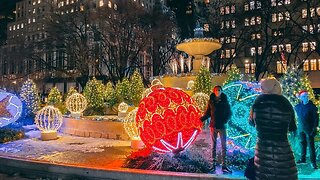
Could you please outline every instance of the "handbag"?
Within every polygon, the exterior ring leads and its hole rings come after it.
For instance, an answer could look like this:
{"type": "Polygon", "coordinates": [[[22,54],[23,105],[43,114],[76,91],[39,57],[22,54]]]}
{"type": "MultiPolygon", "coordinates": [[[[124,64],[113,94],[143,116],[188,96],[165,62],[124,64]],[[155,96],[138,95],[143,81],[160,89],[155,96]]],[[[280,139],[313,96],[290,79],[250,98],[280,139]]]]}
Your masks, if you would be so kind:
{"type": "Polygon", "coordinates": [[[255,174],[254,161],[254,157],[249,159],[248,160],[247,164],[244,174],[245,178],[246,177],[250,180],[255,180],[255,174]]]}

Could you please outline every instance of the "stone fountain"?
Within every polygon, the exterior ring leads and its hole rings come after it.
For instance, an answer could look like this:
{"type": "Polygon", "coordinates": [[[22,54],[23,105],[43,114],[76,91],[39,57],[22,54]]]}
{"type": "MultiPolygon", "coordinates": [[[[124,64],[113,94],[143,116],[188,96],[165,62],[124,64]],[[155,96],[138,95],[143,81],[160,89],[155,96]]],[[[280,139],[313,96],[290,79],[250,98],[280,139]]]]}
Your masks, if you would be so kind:
{"type": "MultiPolygon", "coordinates": [[[[186,39],[181,43],[176,46],[177,50],[184,52],[190,56],[185,60],[181,54],[179,60],[173,59],[171,65],[170,63],[173,74],[173,76],[166,76],[160,77],[161,82],[167,87],[177,87],[187,91],[190,96],[192,92],[188,92],[187,83],[195,80],[196,76],[195,76],[199,71],[202,65],[209,68],[210,64],[210,60],[207,56],[216,50],[220,49],[222,45],[217,39],[211,38],[204,38],[203,32],[203,28],[201,28],[198,22],[194,31],[194,38],[186,39]],[[180,65],[182,74],[177,74],[178,72],[177,67],[179,63],[180,65]],[[189,73],[184,73],[185,71],[184,66],[184,62],[188,68],[189,73]]],[[[218,75],[216,76],[212,76],[212,81],[213,85],[222,85],[226,77],[224,76],[218,75]]]]}

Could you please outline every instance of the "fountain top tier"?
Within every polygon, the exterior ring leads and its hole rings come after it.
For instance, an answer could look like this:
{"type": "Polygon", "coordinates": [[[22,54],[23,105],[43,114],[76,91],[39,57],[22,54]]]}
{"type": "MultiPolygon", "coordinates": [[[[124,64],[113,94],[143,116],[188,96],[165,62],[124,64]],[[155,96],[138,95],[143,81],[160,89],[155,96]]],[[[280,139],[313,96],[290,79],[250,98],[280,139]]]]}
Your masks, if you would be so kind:
{"type": "Polygon", "coordinates": [[[196,27],[194,30],[194,38],[186,39],[181,43],[176,46],[177,49],[186,53],[191,56],[204,56],[208,55],[214,51],[215,50],[220,49],[222,45],[221,44],[217,39],[211,38],[204,38],[203,32],[203,28],[201,27],[199,22],[198,21],[196,27]]]}

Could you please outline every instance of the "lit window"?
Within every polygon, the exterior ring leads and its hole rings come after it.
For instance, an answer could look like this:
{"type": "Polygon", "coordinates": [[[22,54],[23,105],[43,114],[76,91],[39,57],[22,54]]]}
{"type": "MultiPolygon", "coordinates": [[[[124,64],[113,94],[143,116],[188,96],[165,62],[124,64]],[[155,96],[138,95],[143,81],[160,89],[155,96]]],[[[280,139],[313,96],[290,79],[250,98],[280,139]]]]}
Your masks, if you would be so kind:
{"type": "Polygon", "coordinates": [[[306,25],[302,26],[303,30],[303,33],[306,33],[308,31],[308,27],[309,26],[306,25]]]}
{"type": "Polygon", "coordinates": [[[225,14],[230,14],[230,10],[229,6],[226,6],[225,10],[225,14]]]}
{"type": "Polygon", "coordinates": [[[278,5],[280,5],[278,6],[283,5],[283,0],[278,0],[278,5]]]}
{"type": "Polygon", "coordinates": [[[251,63],[251,67],[250,67],[252,75],[254,72],[255,74],[256,64],[255,63],[251,63]]]}
{"type": "Polygon", "coordinates": [[[255,47],[251,47],[250,52],[251,56],[254,56],[256,53],[255,47]]]}
{"type": "Polygon", "coordinates": [[[230,27],[230,23],[231,22],[227,21],[225,23],[226,28],[228,29],[230,27]]]}
{"type": "Polygon", "coordinates": [[[99,7],[102,7],[104,4],[103,0],[100,0],[99,3],[99,7]]]}
{"type": "Polygon", "coordinates": [[[69,3],[69,0],[66,0],[66,5],[70,4],[69,3]]]}
{"type": "Polygon", "coordinates": [[[226,58],[230,58],[231,57],[230,50],[228,48],[225,53],[226,53],[226,58]]]}
{"type": "Polygon", "coordinates": [[[35,5],[36,4],[36,0],[35,2],[34,0],[32,4],[35,5]]]}
{"type": "Polygon", "coordinates": [[[256,36],[257,39],[261,39],[261,34],[259,33],[257,33],[256,36]]]}
{"type": "Polygon", "coordinates": [[[237,42],[236,41],[236,37],[234,36],[232,36],[231,41],[233,43],[237,42]]]}
{"type": "Polygon", "coordinates": [[[276,53],[277,51],[277,45],[272,45],[272,53],[276,53]]]}
{"type": "Polygon", "coordinates": [[[236,56],[235,49],[231,49],[231,53],[232,57],[235,57],[236,56]]]}
{"type": "Polygon", "coordinates": [[[245,26],[249,26],[249,19],[247,17],[245,20],[245,26]]]}
{"type": "Polygon", "coordinates": [[[255,1],[251,1],[250,4],[250,10],[254,10],[255,8],[255,1]]]}
{"type": "Polygon", "coordinates": [[[302,9],[302,18],[306,18],[307,16],[307,9],[302,9]]]}
{"type": "Polygon", "coordinates": [[[291,45],[292,44],[286,44],[286,52],[291,53],[292,50],[291,45]]]}
{"type": "Polygon", "coordinates": [[[262,47],[258,47],[258,54],[261,55],[262,53],[262,47]]]}
{"type": "Polygon", "coordinates": [[[310,62],[310,70],[315,71],[313,70],[317,70],[317,66],[316,59],[311,59],[310,62]]]}
{"type": "Polygon", "coordinates": [[[313,52],[316,48],[316,42],[310,42],[310,48],[313,52]]]}
{"type": "Polygon", "coordinates": [[[208,32],[209,30],[209,24],[204,24],[204,31],[208,32]]]}
{"type": "Polygon", "coordinates": [[[41,0],[38,0],[38,4],[42,3],[41,2],[41,0]]]}
{"type": "Polygon", "coordinates": [[[277,20],[277,14],[273,13],[275,14],[272,14],[272,22],[276,22],[277,20]]]}
{"type": "Polygon", "coordinates": [[[16,28],[15,24],[13,27],[13,30],[17,29],[16,28]]]}
{"type": "Polygon", "coordinates": [[[251,35],[251,40],[255,40],[256,36],[254,33],[251,35]]]}
{"type": "Polygon", "coordinates": [[[276,6],[277,5],[276,0],[271,0],[271,6],[276,6]]]}
{"type": "Polygon", "coordinates": [[[320,59],[318,59],[318,68],[320,71],[320,59]]]}
{"type": "Polygon", "coordinates": [[[73,7],[70,11],[71,13],[75,11],[74,10],[73,7]]]}
{"type": "Polygon", "coordinates": [[[284,4],[285,3],[286,4],[290,4],[292,2],[289,0],[285,0],[284,4]]]}
{"type": "Polygon", "coordinates": [[[111,8],[112,6],[112,5],[111,1],[108,1],[108,7],[111,8]]]}
{"type": "Polygon", "coordinates": [[[12,29],[11,25],[9,28],[9,31],[13,30],[12,29]]]}
{"type": "Polygon", "coordinates": [[[309,61],[307,60],[305,60],[303,66],[303,70],[305,71],[309,71],[309,61]]]}
{"type": "Polygon", "coordinates": [[[250,25],[255,25],[255,17],[252,17],[250,21],[250,25]]]}
{"type": "Polygon", "coordinates": [[[17,28],[17,30],[20,29],[20,25],[18,23],[17,28]]]}
{"type": "Polygon", "coordinates": [[[278,16],[278,21],[282,21],[283,19],[284,18],[282,13],[279,13],[278,16]]]}
{"type": "Polygon", "coordinates": [[[313,17],[315,16],[315,8],[310,8],[310,16],[313,17]]]}
{"type": "Polygon", "coordinates": [[[320,16],[320,7],[317,7],[316,12],[317,10],[317,15],[320,16]]]}
{"type": "Polygon", "coordinates": [[[236,9],[235,5],[232,5],[231,8],[231,13],[234,14],[236,10],[236,9]]]}
{"type": "Polygon", "coordinates": [[[246,2],[244,5],[244,11],[249,11],[249,6],[246,2]]]}
{"type": "Polygon", "coordinates": [[[285,13],[285,18],[286,20],[290,20],[290,14],[287,10],[285,13]]]}
{"type": "Polygon", "coordinates": [[[257,24],[261,24],[261,17],[258,16],[256,19],[257,24]]]}
{"type": "Polygon", "coordinates": [[[257,9],[261,9],[261,2],[260,1],[256,1],[257,7],[257,9]]]}
{"type": "Polygon", "coordinates": [[[232,28],[236,28],[236,25],[235,20],[232,20],[231,22],[231,26],[232,28]]]}
{"type": "Polygon", "coordinates": [[[251,64],[247,63],[245,65],[245,73],[248,74],[250,73],[250,65],[251,64]]]}
{"type": "Polygon", "coordinates": [[[222,59],[225,58],[225,53],[224,52],[226,51],[222,50],[221,51],[221,57],[222,59]]]}
{"type": "Polygon", "coordinates": [[[228,43],[226,44],[230,43],[230,37],[226,37],[226,39],[225,43],[228,43]]]}
{"type": "Polygon", "coordinates": [[[302,43],[302,50],[303,52],[307,52],[308,50],[308,43],[302,43]]]}
{"type": "Polygon", "coordinates": [[[223,15],[224,15],[224,7],[220,7],[220,14],[223,15]]]}
{"type": "Polygon", "coordinates": [[[117,10],[117,4],[114,3],[114,10],[117,10]]]}
{"type": "Polygon", "coordinates": [[[220,39],[220,43],[222,43],[223,45],[224,41],[224,37],[221,37],[220,39]]]}
{"type": "Polygon", "coordinates": [[[309,25],[309,31],[312,35],[314,32],[314,30],[313,25],[309,25]]]}
{"type": "Polygon", "coordinates": [[[221,29],[224,29],[224,22],[222,20],[221,25],[221,29]]]}
{"type": "Polygon", "coordinates": [[[285,73],[286,71],[287,65],[283,63],[281,62],[283,61],[277,61],[277,73],[281,74],[279,73],[285,73]]]}

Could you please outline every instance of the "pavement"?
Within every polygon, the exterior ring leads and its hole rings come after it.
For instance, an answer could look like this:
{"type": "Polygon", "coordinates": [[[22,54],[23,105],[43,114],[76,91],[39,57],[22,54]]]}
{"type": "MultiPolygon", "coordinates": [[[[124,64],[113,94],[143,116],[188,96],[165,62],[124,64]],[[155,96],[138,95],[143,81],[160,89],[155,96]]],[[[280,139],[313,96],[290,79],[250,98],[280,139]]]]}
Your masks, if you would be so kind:
{"type": "MultiPolygon", "coordinates": [[[[235,171],[231,174],[223,174],[218,168],[216,174],[198,173],[189,173],[161,171],[134,169],[122,168],[123,164],[126,158],[132,151],[130,147],[130,141],[113,140],[109,139],[79,137],[60,134],[59,140],[49,141],[40,141],[40,132],[32,130],[27,133],[27,138],[20,140],[3,144],[0,144],[0,174],[0,180],[5,179],[15,179],[19,180],[34,179],[57,179],[61,180],[66,179],[116,179],[133,180],[131,179],[144,180],[148,179],[157,180],[161,180],[170,179],[174,180],[191,179],[244,179],[242,171],[235,171]]],[[[298,165],[300,179],[320,179],[320,170],[314,170],[306,165],[298,165]]]]}

